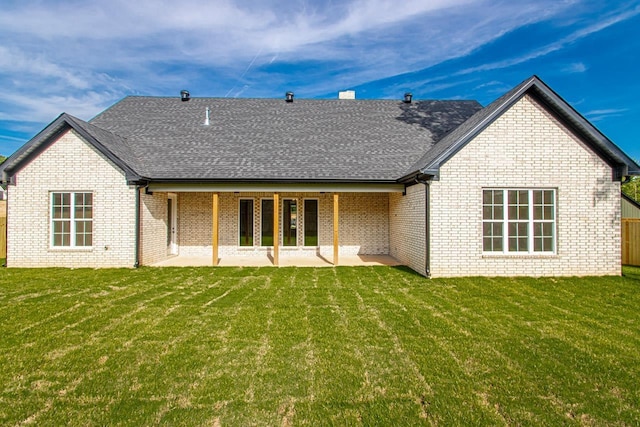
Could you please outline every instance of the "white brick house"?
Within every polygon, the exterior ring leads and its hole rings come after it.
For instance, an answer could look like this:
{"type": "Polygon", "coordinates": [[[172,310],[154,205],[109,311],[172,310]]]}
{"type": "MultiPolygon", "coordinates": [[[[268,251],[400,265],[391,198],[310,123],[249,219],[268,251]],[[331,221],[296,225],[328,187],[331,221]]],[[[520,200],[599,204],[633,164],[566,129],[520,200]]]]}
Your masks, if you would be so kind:
{"type": "Polygon", "coordinates": [[[388,255],[426,276],[583,275],[620,274],[620,181],[640,172],[640,167],[539,79],[534,75],[485,108],[472,101],[277,100],[127,97],[87,123],[64,113],[0,166],[8,191],[8,267],[58,266],[97,267],[150,265],[174,256],[206,256],[214,266],[223,258],[268,257],[277,266],[281,257],[319,257],[339,265],[341,256],[388,255]]]}

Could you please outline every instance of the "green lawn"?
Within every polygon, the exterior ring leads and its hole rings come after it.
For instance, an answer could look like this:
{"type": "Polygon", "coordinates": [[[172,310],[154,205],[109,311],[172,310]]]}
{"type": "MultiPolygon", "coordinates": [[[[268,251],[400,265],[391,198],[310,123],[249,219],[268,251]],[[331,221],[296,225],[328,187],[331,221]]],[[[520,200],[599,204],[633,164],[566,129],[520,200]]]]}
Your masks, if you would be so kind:
{"type": "Polygon", "coordinates": [[[640,425],[640,269],[626,268],[624,277],[589,278],[509,279],[478,278],[427,280],[405,269],[385,267],[337,268],[144,268],[133,270],[0,269],[0,425],[186,425],[191,426],[248,425],[640,425]]]}

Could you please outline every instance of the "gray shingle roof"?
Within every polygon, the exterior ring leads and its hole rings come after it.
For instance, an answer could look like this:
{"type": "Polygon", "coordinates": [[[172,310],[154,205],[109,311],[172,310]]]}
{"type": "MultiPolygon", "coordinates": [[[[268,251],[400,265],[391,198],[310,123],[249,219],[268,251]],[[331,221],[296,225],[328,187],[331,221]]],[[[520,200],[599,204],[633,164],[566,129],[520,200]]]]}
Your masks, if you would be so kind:
{"type": "Polygon", "coordinates": [[[271,99],[241,99],[195,98],[183,103],[180,98],[146,97],[127,97],[103,112],[88,123],[67,114],[60,116],[0,166],[4,182],[66,129],[72,128],[124,171],[129,181],[275,181],[302,182],[324,181],[357,182],[408,182],[418,174],[438,175],[438,168],[525,94],[533,94],[613,167],[617,178],[627,175],[640,175],[639,166],[536,76],[532,76],[485,108],[475,101],[420,101],[408,104],[399,101],[375,100],[296,100],[292,103],[271,99]],[[210,108],[210,125],[204,126],[206,108],[210,108]]]}
{"type": "Polygon", "coordinates": [[[178,98],[145,97],[127,97],[91,120],[91,124],[121,137],[113,151],[121,150],[140,175],[157,180],[285,180],[392,181],[397,179],[445,134],[458,126],[482,107],[475,101],[422,101],[406,104],[399,101],[377,100],[296,100],[292,103],[271,99],[240,99],[194,98],[184,103],[178,98]],[[206,108],[210,108],[210,126],[204,126],[206,108]],[[130,153],[120,144],[124,139],[128,145],[130,153]]]}

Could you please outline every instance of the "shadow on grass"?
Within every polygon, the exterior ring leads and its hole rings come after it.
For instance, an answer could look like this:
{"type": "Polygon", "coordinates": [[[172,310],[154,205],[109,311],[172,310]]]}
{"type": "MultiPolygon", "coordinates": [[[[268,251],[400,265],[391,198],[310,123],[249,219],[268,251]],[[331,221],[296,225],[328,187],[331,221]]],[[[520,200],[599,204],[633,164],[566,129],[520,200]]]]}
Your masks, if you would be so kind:
{"type": "Polygon", "coordinates": [[[426,277],[420,274],[414,270],[408,267],[408,266],[399,265],[397,266],[391,266],[392,269],[411,275],[426,279],[426,277]]]}
{"type": "Polygon", "coordinates": [[[622,274],[624,277],[638,281],[640,281],[640,267],[632,266],[628,266],[624,265],[622,269],[622,274]]]}

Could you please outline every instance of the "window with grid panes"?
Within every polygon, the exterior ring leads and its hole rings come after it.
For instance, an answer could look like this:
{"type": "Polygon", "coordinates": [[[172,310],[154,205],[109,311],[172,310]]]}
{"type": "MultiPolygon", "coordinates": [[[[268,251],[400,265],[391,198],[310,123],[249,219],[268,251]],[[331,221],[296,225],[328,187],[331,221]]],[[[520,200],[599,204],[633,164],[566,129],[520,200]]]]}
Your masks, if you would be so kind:
{"type": "Polygon", "coordinates": [[[483,252],[490,253],[555,253],[556,205],[555,190],[551,189],[484,189],[483,194],[483,252]]]}
{"type": "Polygon", "coordinates": [[[51,229],[52,233],[51,244],[54,247],[91,247],[93,244],[93,194],[89,192],[51,192],[51,229]]]}

